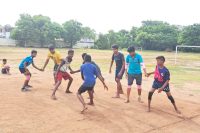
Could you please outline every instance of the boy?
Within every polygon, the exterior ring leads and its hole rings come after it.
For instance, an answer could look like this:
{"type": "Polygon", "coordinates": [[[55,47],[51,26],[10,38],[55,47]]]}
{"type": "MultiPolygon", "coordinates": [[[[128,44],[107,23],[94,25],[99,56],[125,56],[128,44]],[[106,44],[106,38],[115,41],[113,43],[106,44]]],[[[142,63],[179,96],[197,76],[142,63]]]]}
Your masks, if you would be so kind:
{"type": "Polygon", "coordinates": [[[134,80],[136,80],[136,82],[138,93],[138,101],[141,102],[141,95],[142,87],[141,89],[142,81],[142,73],[141,69],[142,67],[145,74],[146,76],[146,70],[143,60],[142,56],[135,52],[135,50],[134,46],[130,46],[127,51],[129,54],[126,58],[126,69],[125,67],[126,76],[128,79],[127,97],[127,99],[126,103],[130,103],[129,96],[130,98],[131,87],[133,83],[134,80]]]}
{"type": "Polygon", "coordinates": [[[72,93],[69,89],[73,81],[73,79],[67,71],[68,68],[72,74],[73,73],[75,72],[71,69],[70,64],[72,61],[72,59],[74,55],[74,50],[68,50],[68,56],[64,59],[63,59],[61,63],[58,67],[56,73],[56,81],[58,82],[56,82],[54,90],[51,97],[54,101],[55,100],[57,99],[55,95],[56,92],[61,83],[63,77],[64,80],[69,80],[66,91],[64,92],[68,93],[72,93]]]}
{"type": "Polygon", "coordinates": [[[170,100],[174,107],[175,111],[179,114],[181,113],[177,108],[173,97],[172,96],[170,92],[169,84],[170,78],[170,73],[168,69],[164,66],[165,58],[164,56],[159,56],[155,59],[157,60],[157,65],[155,71],[147,74],[148,78],[151,74],[154,74],[154,81],[152,87],[153,88],[149,91],[148,100],[148,112],[150,112],[150,107],[152,96],[156,89],[158,89],[158,93],[161,93],[163,91],[165,92],[169,100],[170,100]]]}
{"type": "Polygon", "coordinates": [[[19,66],[19,71],[23,74],[25,75],[26,79],[23,86],[21,90],[24,92],[24,91],[28,91],[27,87],[28,88],[29,88],[33,87],[28,84],[30,80],[31,76],[31,74],[28,69],[27,67],[28,67],[31,63],[33,67],[40,71],[44,71],[43,70],[38,68],[39,67],[36,67],[33,61],[33,59],[37,56],[37,52],[36,50],[32,50],[31,52],[31,56],[29,56],[22,60],[19,66]]]}
{"type": "Polygon", "coordinates": [[[99,76],[99,74],[96,68],[91,62],[91,57],[90,55],[86,55],[84,59],[84,62],[86,62],[82,65],[80,71],[81,69],[81,74],[82,78],[84,81],[84,82],[80,88],[79,89],[77,93],[77,96],[80,101],[81,102],[83,106],[83,111],[82,109],[81,113],[85,113],[84,112],[87,108],[83,98],[83,97],[80,95],[86,91],[88,91],[90,98],[90,103],[89,101],[88,105],[94,105],[93,98],[93,89],[95,85],[96,81],[96,80],[95,76],[99,78],[102,83],[103,83],[105,89],[106,87],[107,91],[108,89],[101,76],[99,76]]]}
{"type": "Polygon", "coordinates": [[[118,45],[112,45],[112,47],[113,53],[111,62],[110,67],[109,73],[111,73],[112,66],[114,61],[115,61],[116,65],[115,76],[115,80],[117,84],[117,89],[116,96],[112,98],[120,98],[120,94],[123,94],[122,86],[120,81],[122,78],[124,73],[125,63],[124,55],[118,51],[118,45]]]}
{"type": "Polygon", "coordinates": [[[54,67],[53,72],[54,70],[53,74],[55,83],[56,85],[56,73],[57,69],[60,64],[62,60],[60,53],[57,51],[55,49],[54,45],[50,45],[49,48],[49,52],[45,63],[43,67],[43,69],[44,71],[46,67],[49,62],[49,61],[51,58],[54,62],[54,67]]]}
{"type": "MultiPolygon", "coordinates": [[[[104,81],[104,79],[102,75],[100,67],[93,61],[91,61],[91,65],[92,63],[96,68],[99,74],[99,76],[101,76],[104,81]]],[[[83,64],[85,63],[84,60],[84,59],[87,54],[88,53],[84,53],[82,54],[83,64]]]]}
{"type": "Polygon", "coordinates": [[[7,59],[3,59],[3,63],[1,67],[2,68],[1,72],[3,73],[1,74],[6,74],[10,75],[10,68],[7,64],[7,59]]]}

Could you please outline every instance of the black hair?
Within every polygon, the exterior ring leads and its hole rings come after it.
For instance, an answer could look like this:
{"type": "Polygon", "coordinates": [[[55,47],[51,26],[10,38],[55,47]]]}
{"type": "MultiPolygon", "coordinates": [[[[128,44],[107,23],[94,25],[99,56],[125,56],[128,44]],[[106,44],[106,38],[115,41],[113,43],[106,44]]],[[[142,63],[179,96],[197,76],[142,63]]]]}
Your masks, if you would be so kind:
{"type": "Polygon", "coordinates": [[[155,58],[158,60],[162,60],[161,61],[165,62],[165,57],[163,56],[159,56],[155,58]]]}
{"type": "Polygon", "coordinates": [[[55,46],[51,44],[48,46],[49,50],[54,50],[55,48],[55,46]]]}
{"type": "Polygon", "coordinates": [[[91,62],[91,56],[87,54],[86,56],[85,54],[84,61],[85,62],[91,62]]]}
{"type": "Polygon", "coordinates": [[[71,49],[69,51],[68,49],[68,54],[73,53],[75,52],[73,51],[75,50],[71,49]]]}
{"type": "Polygon", "coordinates": [[[129,52],[135,52],[135,47],[133,46],[129,46],[127,50],[127,52],[131,53],[129,52]]]}
{"type": "Polygon", "coordinates": [[[3,62],[6,62],[7,60],[8,59],[3,59],[3,62]]]}
{"type": "Polygon", "coordinates": [[[32,50],[31,53],[31,54],[36,53],[38,52],[36,50],[32,50]]]}
{"type": "Polygon", "coordinates": [[[83,61],[84,59],[87,54],[88,53],[83,53],[82,56],[83,61]]]}
{"type": "Polygon", "coordinates": [[[114,44],[113,46],[112,44],[112,49],[118,49],[120,47],[118,45],[114,44]]]}

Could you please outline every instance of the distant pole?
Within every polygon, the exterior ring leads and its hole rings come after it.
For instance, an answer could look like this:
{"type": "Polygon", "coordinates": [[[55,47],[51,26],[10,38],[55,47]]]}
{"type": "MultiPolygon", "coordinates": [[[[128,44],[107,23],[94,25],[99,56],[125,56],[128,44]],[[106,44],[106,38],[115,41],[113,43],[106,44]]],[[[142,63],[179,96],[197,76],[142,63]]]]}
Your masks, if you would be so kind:
{"type": "Polygon", "coordinates": [[[177,56],[178,50],[178,46],[176,46],[176,50],[175,57],[175,65],[177,62],[177,56]]]}

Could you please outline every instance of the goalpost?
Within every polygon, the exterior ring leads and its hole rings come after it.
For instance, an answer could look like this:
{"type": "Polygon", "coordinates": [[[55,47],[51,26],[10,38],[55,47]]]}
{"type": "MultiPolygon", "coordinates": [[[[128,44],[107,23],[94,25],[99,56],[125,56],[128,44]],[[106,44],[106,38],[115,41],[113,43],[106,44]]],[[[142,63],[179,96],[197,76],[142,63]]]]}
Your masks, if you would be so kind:
{"type": "Polygon", "coordinates": [[[142,50],[142,47],[135,47],[135,49],[141,52],[142,52],[143,48],[142,50]]]}
{"type": "Polygon", "coordinates": [[[184,48],[182,47],[189,48],[200,48],[200,46],[187,46],[181,45],[177,45],[176,47],[175,60],[175,65],[177,62],[177,60],[178,48],[184,48]]]}

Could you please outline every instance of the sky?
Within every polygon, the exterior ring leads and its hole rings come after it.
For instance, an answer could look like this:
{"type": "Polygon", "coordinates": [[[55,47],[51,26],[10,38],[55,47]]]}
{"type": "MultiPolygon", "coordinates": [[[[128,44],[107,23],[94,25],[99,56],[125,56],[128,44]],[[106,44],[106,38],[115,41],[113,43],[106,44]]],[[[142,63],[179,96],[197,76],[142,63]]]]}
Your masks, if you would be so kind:
{"type": "Polygon", "coordinates": [[[109,30],[112,29],[116,31],[123,29],[130,30],[133,25],[137,27],[141,26],[141,21],[146,20],[159,20],[167,22],[171,24],[180,25],[190,25],[196,23],[200,23],[200,10],[199,6],[200,4],[200,0],[0,0],[0,25],[10,24],[14,26],[16,21],[19,19],[19,15],[23,13],[27,13],[31,15],[36,15],[41,14],[50,17],[52,21],[57,22],[61,24],[68,20],[73,19],[81,22],[84,26],[88,26],[97,31],[98,32],[105,33],[109,30]]]}

